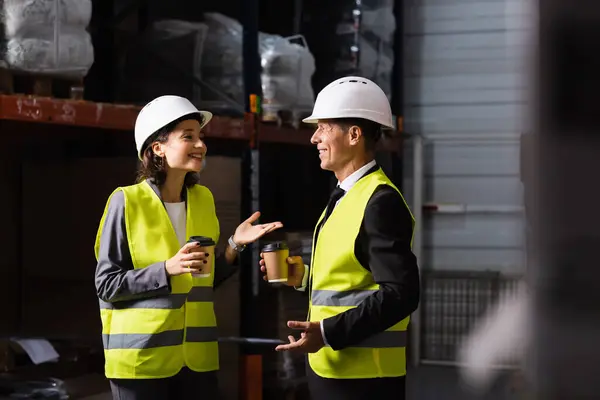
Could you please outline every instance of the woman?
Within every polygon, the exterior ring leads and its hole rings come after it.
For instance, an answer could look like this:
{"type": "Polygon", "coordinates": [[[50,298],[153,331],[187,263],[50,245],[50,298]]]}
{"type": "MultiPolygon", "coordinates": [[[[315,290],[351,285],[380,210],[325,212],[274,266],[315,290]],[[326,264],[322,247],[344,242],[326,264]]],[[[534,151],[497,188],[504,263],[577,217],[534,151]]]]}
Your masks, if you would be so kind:
{"type": "Polygon", "coordinates": [[[190,236],[206,236],[217,242],[220,234],[213,197],[207,188],[197,184],[197,176],[205,164],[207,150],[201,130],[212,118],[212,113],[197,110],[188,100],[177,96],[162,96],[149,103],[140,111],[135,124],[135,141],[141,163],[139,184],[116,189],[109,198],[99,226],[95,247],[97,262],[95,282],[100,303],[105,357],[105,371],[115,399],[217,399],[218,354],[216,324],[212,298],[214,281],[236,260],[237,252],[267,233],[283,226],[280,222],[252,225],[260,217],[258,211],[236,228],[223,255],[212,265],[214,274],[201,277],[194,274],[211,259],[193,243],[186,243],[190,236]]]}

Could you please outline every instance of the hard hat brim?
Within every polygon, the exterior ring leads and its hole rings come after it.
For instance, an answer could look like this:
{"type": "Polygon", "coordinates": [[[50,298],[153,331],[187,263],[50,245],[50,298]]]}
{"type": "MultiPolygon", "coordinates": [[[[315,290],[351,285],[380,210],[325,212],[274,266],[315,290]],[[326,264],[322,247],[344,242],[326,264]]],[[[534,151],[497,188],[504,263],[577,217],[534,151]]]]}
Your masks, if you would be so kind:
{"type": "Polygon", "coordinates": [[[211,112],[207,111],[199,111],[199,112],[202,117],[201,129],[205,127],[211,120],[213,118],[213,114],[211,112]]]}
{"type": "Polygon", "coordinates": [[[372,121],[377,123],[380,124],[382,129],[387,130],[392,130],[396,128],[392,125],[388,124],[383,124],[379,121],[376,121],[370,118],[358,117],[351,116],[345,117],[347,116],[341,116],[329,117],[329,118],[321,116],[316,116],[312,115],[308,117],[303,119],[302,122],[309,124],[316,124],[321,120],[325,120],[329,119],[334,120],[340,118],[360,118],[372,121]]]}
{"type": "Polygon", "coordinates": [[[308,117],[303,119],[302,122],[310,124],[317,124],[319,120],[319,118],[314,118],[312,115],[308,117]]]}

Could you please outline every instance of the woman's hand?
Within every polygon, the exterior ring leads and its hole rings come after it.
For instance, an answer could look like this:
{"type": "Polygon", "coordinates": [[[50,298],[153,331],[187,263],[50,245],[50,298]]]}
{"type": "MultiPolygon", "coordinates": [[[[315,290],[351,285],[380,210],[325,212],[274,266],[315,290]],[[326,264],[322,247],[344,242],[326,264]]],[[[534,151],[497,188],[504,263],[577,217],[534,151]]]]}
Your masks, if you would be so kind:
{"type": "Polygon", "coordinates": [[[252,243],[266,234],[284,226],[280,221],[269,223],[252,225],[257,221],[260,216],[260,212],[256,212],[237,227],[233,236],[233,241],[238,245],[247,245],[252,243]]]}
{"type": "Polygon", "coordinates": [[[198,252],[199,244],[195,241],[190,243],[186,243],[178,252],[175,256],[165,262],[165,268],[169,276],[175,276],[187,273],[194,273],[199,272],[199,270],[207,261],[208,254],[203,252],[198,252]]]}

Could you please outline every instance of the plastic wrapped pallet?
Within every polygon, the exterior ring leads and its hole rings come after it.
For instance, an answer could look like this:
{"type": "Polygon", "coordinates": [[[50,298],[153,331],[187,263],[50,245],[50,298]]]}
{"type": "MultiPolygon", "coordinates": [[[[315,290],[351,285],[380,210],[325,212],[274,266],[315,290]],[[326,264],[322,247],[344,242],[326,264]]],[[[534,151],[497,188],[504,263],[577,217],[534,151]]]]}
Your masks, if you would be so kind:
{"type": "MultiPolygon", "coordinates": [[[[263,92],[263,108],[284,110],[311,109],[314,103],[314,95],[311,83],[311,79],[315,69],[315,61],[305,43],[300,44],[294,43],[294,38],[287,38],[260,32],[259,37],[259,47],[262,69],[261,79],[263,92]]],[[[205,22],[208,26],[208,32],[205,44],[205,54],[202,65],[202,78],[215,90],[203,92],[203,101],[223,101],[224,96],[240,105],[244,104],[242,44],[242,26],[238,21],[217,13],[205,13],[205,22]]]]}
{"type": "Polygon", "coordinates": [[[8,64],[9,68],[28,72],[50,74],[73,77],[82,77],[86,75],[94,61],[94,53],[90,34],[86,31],[91,19],[92,7],[91,0],[0,0],[0,21],[2,26],[3,48],[2,59],[8,64]]]}
{"type": "Polygon", "coordinates": [[[393,39],[396,26],[393,10],[394,0],[349,0],[346,7],[342,10],[342,14],[337,27],[338,51],[338,59],[336,65],[336,74],[340,76],[356,74],[369,78],[378,84],[391,99],[391,86],[394,57],[393,48],[394,44],[393,39]]]}
{"type": "Polygon", "coordinates": [[[242,27],[237,21],[219,13],[204,13],[204,23],[209,27],[205,43],[205,54],[202,64],[202,74],[203,78],[210,88],[203,93],[203,101],[228,103],[228,100],[236,103],[243,108],[244,102],[242,37],[242,27]]]}
{"type": "Polygon", "coordinates": [[[312,76],[315,71],[315,61],[306,44],[301,36],[288,38],[272,35],[263,35],[260,44],[260,48],[262,71],[261,78],[263,94],[263,109],[266,114],[276,114],[280,110],[310,113],[314,104],[314,93],[311,83],[312,76]],[[293,43],[295,39],[301,40],[301,44],[293,43]]]}
{"type": "Polygon", "coordinates": [[[200,85],[204,43],[208,28],[205,24],[178,20],[161,20],[156,22],[143,34],[138,36],[128,47],[120,69],[121,80],[119,97],[120,101],[143,104],[158,96],[168,93],[184,96],[198,105],[201,100],[201,94],[205,89],[200,85]]]}

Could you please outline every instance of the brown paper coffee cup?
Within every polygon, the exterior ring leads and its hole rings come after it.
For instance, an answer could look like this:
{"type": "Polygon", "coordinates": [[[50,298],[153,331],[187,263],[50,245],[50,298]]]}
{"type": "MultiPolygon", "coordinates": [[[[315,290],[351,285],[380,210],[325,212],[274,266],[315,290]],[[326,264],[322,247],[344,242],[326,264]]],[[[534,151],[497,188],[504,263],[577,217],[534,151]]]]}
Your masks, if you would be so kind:
{"type": "Polygon", "coordinates": [[[287,282],[288,278],[288,266],[287,259],[289,256],[289,250],[287,244],[284,242],[275,242],[267,245],[262,249],[263,257],[264,258],[268,283],[274,283],[287,282]]]}
{"type": "Polygon", "coordinates": [[[196,242],[201,246],[193,251],[198,252],[209,253],[205,260],[208,261],[200,267],[198,272],[192,273],[192,277],[201,278],[209,277],[212,273],[213,261],[214,257],[215,243],[212,239],[208,237],[198,236],[192,236],[187,242],[196,242]]]}

